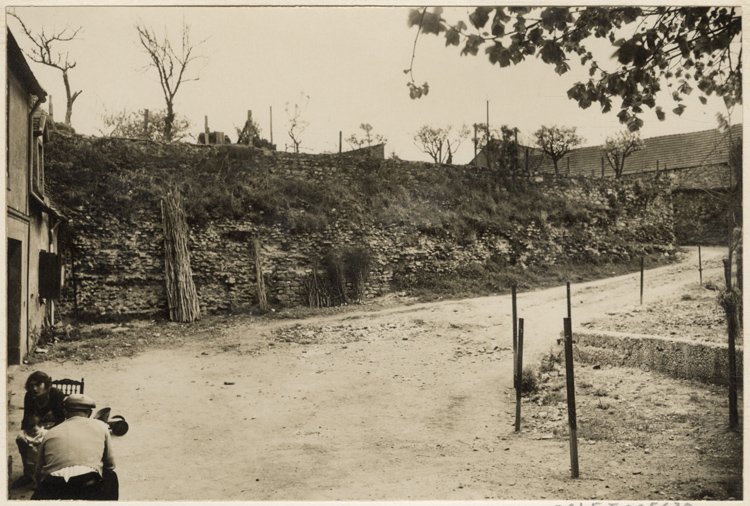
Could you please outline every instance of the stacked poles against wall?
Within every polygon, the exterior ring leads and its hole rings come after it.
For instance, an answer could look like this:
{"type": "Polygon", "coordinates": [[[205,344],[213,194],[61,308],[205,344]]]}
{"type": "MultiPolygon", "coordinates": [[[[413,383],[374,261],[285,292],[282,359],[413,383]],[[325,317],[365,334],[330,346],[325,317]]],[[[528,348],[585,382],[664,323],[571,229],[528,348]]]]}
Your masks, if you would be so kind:
{"type": "Polygon", "coordinates": [[[269,309],[266,292],[263,274],[261,266],[261,252],[260,243],[257,236],[253,238],[252,246],[253,254],[255,259],[256,277],[259,305],[259,309],[263,312],[267,312],[269,309]]]}
{"type": "Polygon", "coordinates": [[[178,192],[174,190],[169,192],[161,202],[162,217],[164,232],[164,238],[166,281],[166,289],[170,320],[180,322],[192,322],[200,318],[200,307],[197,292],[193,281],[188,244],[189,231],[182,206],[181,198],[178,192]]]}

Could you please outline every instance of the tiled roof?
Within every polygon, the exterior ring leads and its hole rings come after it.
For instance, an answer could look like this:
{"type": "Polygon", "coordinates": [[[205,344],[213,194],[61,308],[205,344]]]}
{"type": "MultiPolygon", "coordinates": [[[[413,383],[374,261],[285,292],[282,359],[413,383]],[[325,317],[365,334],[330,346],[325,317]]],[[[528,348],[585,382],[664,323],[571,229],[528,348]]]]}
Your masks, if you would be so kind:
{"type": "MultiPolygon", "coordinates": [[[[730,143],[729,133],[721,133],[716,129],[704,131],[655,137],[644,139],[644,149],[634,153],[627,158],[625,163],[624,174],[661,170],[674,170],[719,165],[727,163],[730,143]]],[[[561,174],[567,174],[569,165],[571,175],[594,175],[601,176],[603,163],[605,176],[614,176],[614,171],[604,157],[601,146],[591,146],[574,150],[558,162],[558,168],[561,174]]],[[[731,136],[736,140],[741,139],[742,131],[742,123],[731,128],[731,136]]],[[[538,171],[543,172],[554,172],[552,160],[545,160],[538,171]]]]}
{"type": "Polygon", "coordinates": [[[376,145],[361,148],[341,153],[342,155],[351,156],[368,156],[372,158],[381,159],[385,159],[385,144],[381,143],[376,145]]]}

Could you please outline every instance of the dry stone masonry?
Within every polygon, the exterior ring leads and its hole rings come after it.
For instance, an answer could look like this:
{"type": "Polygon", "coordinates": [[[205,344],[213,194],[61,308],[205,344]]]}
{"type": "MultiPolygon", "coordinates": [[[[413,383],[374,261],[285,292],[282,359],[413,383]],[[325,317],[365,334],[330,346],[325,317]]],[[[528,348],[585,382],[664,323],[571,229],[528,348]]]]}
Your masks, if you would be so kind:
{"type": "Polygon", "coordinates": [[[406,281],[424,272],[449,273],[468,266],[499,265],[525,266],[555,263],[569,258],[578,261],[615,261],[646,252],[670,252],[674,236],[669,178],[643,176],[642,180],[622,182],[592,178],[562,179],[527,177],[523,185],[566,208],[555,210],[555,221],[543,210],[526,220],[513,218],[514,201],[523,196],[504,189],[499,192],[512,217],[498,226],[481,226],[451,231],[445,223],[453,203],[439,194],[440,185],[492,185],[496,175],[470,166],[438,166],[434,164],[342,156],[283,153],[243,146],[164,144],[126,139],[98,138],[55,133],[47,150],[47,179],[55,197],[68,219],[66,281],[59,307],[63,316],[72,316],[76,306],[79,317],[105,321],[166,315],[163,230],[159,208],[160,189],[181,183],[189,206],[203,206],[201,217],[190,224],[191,264],[203,314],[245,310],[258,303],[252,237],[260,238],[263,271],[269,302],[276,307],[303,305],[303,279],[330,249],[365,246],[373,258],[365,298],[388,292],[395,275],[406,281]],[[329,204],[325,223],[314,222],[310,202],[293,201],[282,211],[246,204],[244,210],[235,202],[243,184],[253,184],[272,198],[291,188],[299,193],[312,183],[346,185],[359,188],[362,201],[340,206],[329,204]],[[366,206],[368,194],[395,182],[407,191],[422,196],[408,216],[385,216],[400,202],[390,202],[377,209],[366,206]],[[227,190],[220,199],[194,192],[210,188],[227,190]],[[365,217],[352,224],[352,208],[365,217]]]}

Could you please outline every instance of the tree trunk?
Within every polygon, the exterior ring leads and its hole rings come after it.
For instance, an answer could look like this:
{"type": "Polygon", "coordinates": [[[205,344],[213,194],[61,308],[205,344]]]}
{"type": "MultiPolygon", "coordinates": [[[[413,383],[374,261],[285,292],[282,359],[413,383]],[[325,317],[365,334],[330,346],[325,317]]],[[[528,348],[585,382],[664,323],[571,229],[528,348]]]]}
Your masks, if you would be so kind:
{"type": "MultiPolygon", "coordinates": [[[[167,142],[171,142],[173,137],[173,124],[175,116],[173,108],[173,104],[171,101],[167,101],[167,113],[165,118],[164,133],[164,137],[167,142]]],[[[205,143],[208,144],[208,142],[205,143]]]]}
{"type": "Polygon", "coordinates": [[[67,71],[63,71],[62,74],[65,87],[66,91],[66,98],[67,100],[66,105],[65,126],[72,127],[71,122],[73,103],[81,93],[80,90],[76,92],[71,95],[71,90],[67,73],[67,71]]]}
{"type": "Polygon", "coordinates": [[[200,305],[196,289],[193,281],[188,244],[189,231],[179,195],[175,192],[170,191],[162,202],[162,212],[165,246],[166,289],[170,320],[180,322],[192,322],[200,318],[200,305]]]}

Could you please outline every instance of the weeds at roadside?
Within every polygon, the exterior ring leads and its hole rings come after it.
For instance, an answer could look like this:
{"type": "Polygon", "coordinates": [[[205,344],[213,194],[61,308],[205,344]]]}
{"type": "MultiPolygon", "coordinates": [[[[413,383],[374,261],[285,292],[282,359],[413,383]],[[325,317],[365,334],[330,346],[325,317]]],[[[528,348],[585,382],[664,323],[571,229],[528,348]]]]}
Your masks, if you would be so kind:
{"type": "Polygon", "coordinates": [[[553,406],[566,401],[565,397],[562,392],[558,390],[559,391],[549,391],[544,393],[540,400],[542,406],[553,406]]]}
{"type": "Polygon", "coordinates": [[[521,393],[524,395],[531,395],[537,393],[539,389],[539,375],[535,368],[529,367],[525,367],[522,372],[521,379],[521,393]]]}

